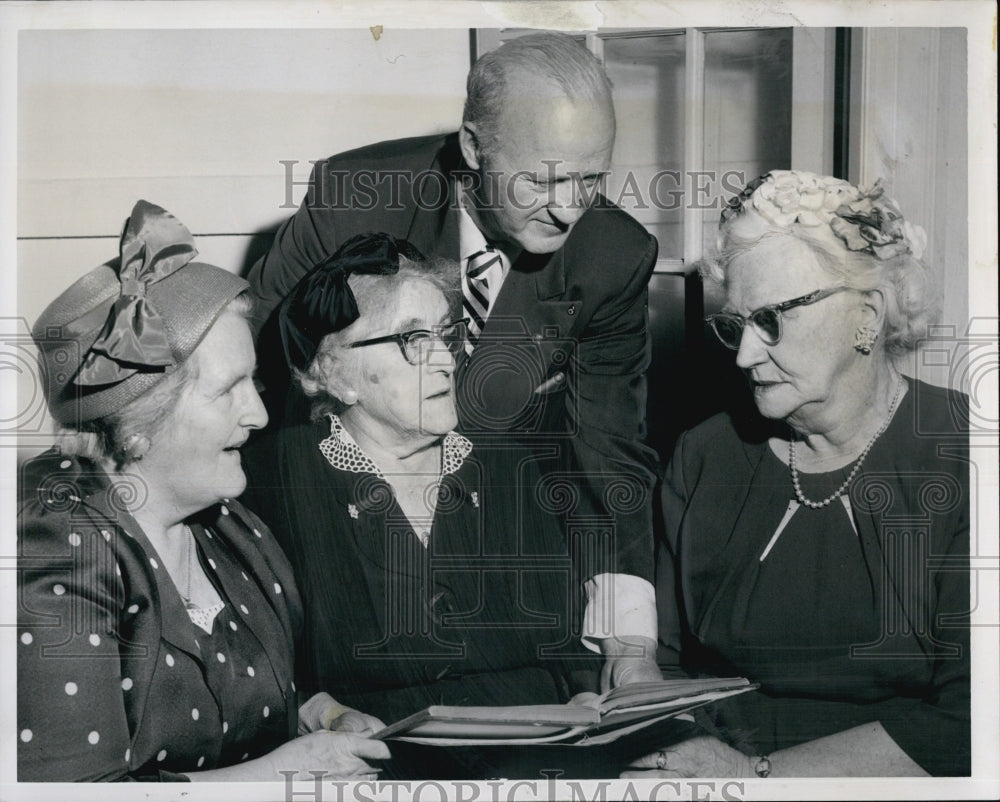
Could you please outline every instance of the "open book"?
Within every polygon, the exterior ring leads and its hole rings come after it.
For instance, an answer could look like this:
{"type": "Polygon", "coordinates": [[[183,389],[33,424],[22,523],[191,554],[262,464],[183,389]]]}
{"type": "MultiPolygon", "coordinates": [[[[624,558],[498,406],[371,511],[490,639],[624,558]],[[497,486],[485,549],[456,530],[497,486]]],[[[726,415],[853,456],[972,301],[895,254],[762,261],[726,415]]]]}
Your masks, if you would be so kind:
{"type": "Polygon", "coordinates": [[[759,687],[744,678],[660,680],[622,686],[582,703],[495,707],[431,706],[385,728],[372,737],[379,739],[396,739],[432,745],[448,746],[529,744],[594,745],[611,742],[622,736],[714,701],[759,687]]]}

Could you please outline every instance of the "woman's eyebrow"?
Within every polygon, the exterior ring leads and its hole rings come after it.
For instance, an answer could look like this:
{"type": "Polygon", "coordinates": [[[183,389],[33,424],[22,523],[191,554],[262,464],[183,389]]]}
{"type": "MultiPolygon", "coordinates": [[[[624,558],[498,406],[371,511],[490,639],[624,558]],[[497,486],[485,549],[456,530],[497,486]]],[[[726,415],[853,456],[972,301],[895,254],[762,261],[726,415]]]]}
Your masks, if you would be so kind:
{"type": "Polygon", "coordinates": [[[399,328],[400,331],[405,331],[422,328],[422,327],[427,326],[425,320],[414,317],[400,323],[399,328]]]}

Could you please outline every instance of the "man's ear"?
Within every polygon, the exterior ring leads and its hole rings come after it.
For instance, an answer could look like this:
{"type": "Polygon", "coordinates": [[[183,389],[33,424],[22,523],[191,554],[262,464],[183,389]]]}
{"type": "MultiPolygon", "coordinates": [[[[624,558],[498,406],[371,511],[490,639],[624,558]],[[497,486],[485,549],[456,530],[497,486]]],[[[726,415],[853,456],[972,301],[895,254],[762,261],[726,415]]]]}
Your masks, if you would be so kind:
{"type": "Polygon", "coordinates": [[[459,143],[461,152],[465,162],[471,168],[475,170],[480,169],[481,153],[477,124],[473,122],[463,121],[462,125],[459,130],[459,143]]]}

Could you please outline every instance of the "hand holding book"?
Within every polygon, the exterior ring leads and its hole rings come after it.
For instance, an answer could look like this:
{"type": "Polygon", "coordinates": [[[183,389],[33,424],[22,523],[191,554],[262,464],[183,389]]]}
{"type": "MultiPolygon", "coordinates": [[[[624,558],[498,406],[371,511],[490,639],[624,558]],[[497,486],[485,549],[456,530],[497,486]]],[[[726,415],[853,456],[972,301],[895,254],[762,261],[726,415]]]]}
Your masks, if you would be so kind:
{"type": "Polygon", "coordinates": [[[757,685],[743,678],[664,680],[621,686],[601,695],[577,696],[571,704],[491,707],[432,706],[387,727],[373,736],[379,739],[392,738],[433,745],[571,744],[584,746],[605,743],[668,718],[673,718],[716,700],[755,689],[757,685]]]}

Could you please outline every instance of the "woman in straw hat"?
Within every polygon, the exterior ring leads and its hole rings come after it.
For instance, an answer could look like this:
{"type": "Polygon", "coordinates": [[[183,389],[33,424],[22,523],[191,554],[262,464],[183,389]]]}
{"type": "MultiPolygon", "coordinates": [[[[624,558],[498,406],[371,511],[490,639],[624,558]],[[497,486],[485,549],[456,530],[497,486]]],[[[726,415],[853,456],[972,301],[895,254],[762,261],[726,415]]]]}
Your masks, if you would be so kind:
{"type": "Polygon", "coordinates": [[[253,381],[255,359],[249,327],[246,282],[222,269],[193,261],[197,253],[188,229],[164,210],[140,200],[126,223],[118,258],[91,271],[58,297],[41,315],[32,333],[41,355],[47,406],[64,431],[60,446],[28,462],[21,471],[19,515],[18,780],[283,780],[282,771],[322,770],[341,777],[369,776],[374,770],[365,761],[389,757],[385,745],[356,734],[381,724],[318,693],[300,708],[293,679],[293,642],[301,622],[301,605],[289,565],[264,523],[233,500],[246,485],[238,447],[268,420],[253,381]]]}

